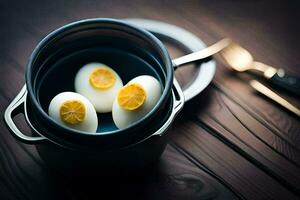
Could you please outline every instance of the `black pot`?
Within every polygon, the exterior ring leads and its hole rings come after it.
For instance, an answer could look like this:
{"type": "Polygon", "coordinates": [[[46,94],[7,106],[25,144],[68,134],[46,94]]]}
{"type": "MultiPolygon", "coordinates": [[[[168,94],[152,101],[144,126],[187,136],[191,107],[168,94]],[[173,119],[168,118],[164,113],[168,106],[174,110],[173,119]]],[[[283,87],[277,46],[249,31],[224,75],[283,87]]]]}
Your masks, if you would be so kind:
{"type": "Polygon", "coordinates": [[[5,120],[12,133],[23,142],[36,144],[38,150],[42,158],[50,165],[62,171],[76,171],[84,168],[115,167],[125,169],[142,167],[154,161],[164,150],[166,143],[166,131],[176,115],[182,109],[184,102],[183,94],[174,76],[173,66],[168,53],[162,43],[150,33],[120,20],[106,19],[90,19],[69,24],[51,33],[39,43],[31,55],[26,71],[26,85],[9,106],[5,113],[5,120]],[[73,81],[75,74],[82,65],[97,60],[113,67],[125,82],[138,75],[149,74],[156,77],[161,83],[163,90],[161,98],[153,110],[140,120],[127,128],[119,130],[114,127],[110,116],[106,115],[105,119],[106,123],[105,131],[100,130],[97,134],[74,130],[57,123],[48,116],[46,111],[51,99],[57,94],[64,91],[73,91],[73,81]],[[17,128],[12,119],[15,114],[24,111],[27,123],[38,136],[29,136],[24,134],[17,128]],[[131,67],[125,69],[124,64],[131,67]]]}

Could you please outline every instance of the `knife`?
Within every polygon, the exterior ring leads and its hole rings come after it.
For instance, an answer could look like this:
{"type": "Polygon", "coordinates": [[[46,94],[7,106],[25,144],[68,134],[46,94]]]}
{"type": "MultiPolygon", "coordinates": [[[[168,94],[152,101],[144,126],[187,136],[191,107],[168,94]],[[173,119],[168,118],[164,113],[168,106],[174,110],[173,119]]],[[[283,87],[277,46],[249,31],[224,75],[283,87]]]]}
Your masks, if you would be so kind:
{"type": "Polygon", "coordinates": [[[264,69],[264,73],[263,74],[266,79],[267,77],[268,82],[273,85],[280,88],[284,89],[289,92],[296,95],[300,96],[300,78],[292,75],[287,74],[283,69],[277,69],[263,63],[254,61],[252,65],[253,65],[254,68],[259,69],[264,69]]]}
{"type": "Polygon", "coordinates": [[[254,80],[252,80],[249,82],[252,87],[259,92],[264,95],[276,102],[285,108],[299,117],[300,117],[300,109],[299,109],[295,106],[280,96],[264,85],[258,81],[254,80]]]}

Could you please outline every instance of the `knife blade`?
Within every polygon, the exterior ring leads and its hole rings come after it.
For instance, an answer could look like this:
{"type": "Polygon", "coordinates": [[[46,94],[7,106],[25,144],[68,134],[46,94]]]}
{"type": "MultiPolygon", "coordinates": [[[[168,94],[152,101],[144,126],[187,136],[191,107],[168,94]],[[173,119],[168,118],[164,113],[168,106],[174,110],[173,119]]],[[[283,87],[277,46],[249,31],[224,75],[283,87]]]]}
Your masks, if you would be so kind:
{"type": "Polygon", "coordinates": [[[299,117],[300,117],[300,109],[299,109],[291,103],[286,100],[267,87],[258,81],[254,80],[251,80],[249,83],[254,89],[264,95],[282,106],[291,112],[295,114],[299,117]]]}

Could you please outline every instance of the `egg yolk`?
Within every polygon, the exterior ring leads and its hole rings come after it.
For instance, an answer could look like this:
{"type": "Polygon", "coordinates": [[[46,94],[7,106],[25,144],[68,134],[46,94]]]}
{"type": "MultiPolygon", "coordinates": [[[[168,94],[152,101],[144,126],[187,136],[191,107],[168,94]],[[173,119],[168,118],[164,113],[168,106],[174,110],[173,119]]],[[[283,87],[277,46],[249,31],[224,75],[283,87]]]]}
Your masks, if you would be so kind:
{"type": "Polygon", "coordinates": [[[116,80],[116,78],[113,72],[109,69],[105,67],[99,67],[95,69],[94,69],[90,75],[89,79],[90,83],[94,88],[103,90],[107,89],[111,87],[115,84],[116,80]]]}
{"type": "Polygon", "coordinates": [[[121,89],[118,94],[117,99],[120,106],[126,110],[133,110],[137,109],[143,105],[146,99],[146,93],[143,87],[140,85],[136,83],[131,83],[133,84],[128,84],[121,89]]]}
{"type": "Polygon", "coordinates": [[[77,100],[68,100],[63,103],[60,108],[60,116],[62,120],[63,121],[70,124],[77,124],[84,121],[86,113],[86,109],[84,104],[81,101],[77,100]]]}

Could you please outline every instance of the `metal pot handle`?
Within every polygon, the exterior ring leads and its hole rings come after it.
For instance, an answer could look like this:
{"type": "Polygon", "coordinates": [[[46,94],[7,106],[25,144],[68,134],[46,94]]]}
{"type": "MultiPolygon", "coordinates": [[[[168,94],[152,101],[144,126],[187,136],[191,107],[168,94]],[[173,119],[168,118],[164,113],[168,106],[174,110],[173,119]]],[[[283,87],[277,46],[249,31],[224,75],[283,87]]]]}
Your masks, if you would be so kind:
{"type": "Polygon", "coordinates": [[[179,112],[183,108],[185,100],[184,94],[180,86],[179,85],[178,81],[174,77],[173,84],[174,87],[172,91],[173,101],[173,109],[171,114],[168,119],[163,126],[158,129],[155,133],[150,136],[151,137],[157,135],[161,136],[165,131],[171,124],[172,123],[179,112]]]}
{"type": "MultiPolygon", "coordinates": [[[[28,136],[22,133],[18,128],[14,122],[13,119],[17,114],[26,112],[26,109],[24,109],[26,99],[27,95],[26,85],[25,84],[19,93],[10,104],[5,111],[4,115],[4,119],[10,131],[16,138],[25,143],[29,143],[30,144],[45,140],[46,140],[46,138],[42,136],[35,136],[37,137],[32,136],[28,136]]],[[[36,130],[33,131],[37,132],[40,135],[36,130]]],[[[27,122],[28,124],[28,119],[27,122]]]]}

